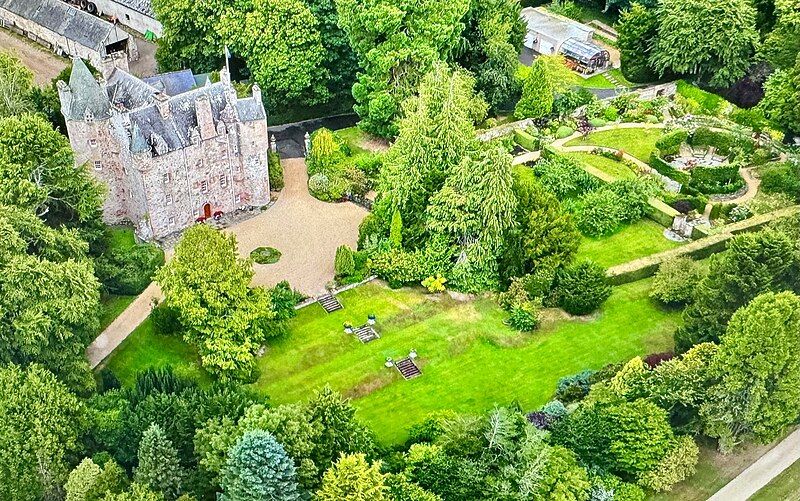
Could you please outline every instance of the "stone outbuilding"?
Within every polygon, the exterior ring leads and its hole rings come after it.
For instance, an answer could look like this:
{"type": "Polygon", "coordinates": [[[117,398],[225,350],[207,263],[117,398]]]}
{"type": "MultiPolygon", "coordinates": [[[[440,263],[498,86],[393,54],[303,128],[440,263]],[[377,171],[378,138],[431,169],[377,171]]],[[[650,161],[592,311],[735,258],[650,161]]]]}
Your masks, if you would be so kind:
{"type": "Polygon", "coordinates": [[[150,34],[156,37],[162,36],[163,28],[161,24],[156,18],[152,5],[151,0],[92,0],[81,2],[87,4],[87,8],[91,9],[90,5],[94,5],[95,11],[100,15],[111,17],[120,23],[144,35],[149,38],[150,34]]]}
{"type": "Polygon", "coordinates": [[[133,39],[122,28],[60,0],[0,0],[0,26],[14,31],[51,49],[57,54],[86,59],[98,68],[106,56],[117,53],[124,53],[133,59],[138,56],[133,39]]]}
{"type": "Polygon", "coordinates": [[[521,16],[527,27],[527,32],[524,41],[524,48],[531,53],[524,59],[526,63],[537,55],[562,54],[574,70],[589,73],[607,68],[610,62],[610,55],[606,50],[593,42],[595,30],[588,26],[549,11],[543,7],[528,7],[521,10],[521,16]]]}
{"type": "Polygon", "coordinates": [[[266,205],[270,200],[268,157],[269,144],[266,114],[259,87],[253,86],[251,97],[238,98],[226,69],[221,69],[219,82],[191,88],[180,85],[190,80],[167,74],[161,78],[154,77],[145,82],[127,72],[123,61],[107,58],[102,65],[102,78],[95,79],[81,60],[75,60],[69,83],[59,82],[58,88],[69,137],[78,165],[86,165],[108,188],[104,209],[104,221],[109,224],[132,223],[139,238],[146,240],[161,240],[197,222],[241,209],[266,205]]]}

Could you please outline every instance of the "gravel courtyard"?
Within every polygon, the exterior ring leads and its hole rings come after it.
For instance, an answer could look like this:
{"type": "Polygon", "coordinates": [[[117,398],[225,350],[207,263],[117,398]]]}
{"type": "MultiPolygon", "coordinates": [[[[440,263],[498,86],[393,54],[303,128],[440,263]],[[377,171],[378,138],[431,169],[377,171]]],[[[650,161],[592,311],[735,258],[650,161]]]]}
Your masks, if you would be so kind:
{"type": "Polygon", "coordinates": [[[240,253],[246,257],[254,249],[261,246],[269,246],[277,249],[283,254],[277,263],[265,265],[254,263],[255,276],[252,284],[271,286],[286,279],[292,287],[308,295],[318,295],[325,292],[325,285],[334,278],[334,258],[337,247],[345,243],[355,249],[358,236],[358,226],[367,214],[366,210],[352,203],[326,203],[312,197],[307,190],[307,171],[304,158],[283,159],[285,186],[274,206],[259,215],[226,230],[236,235],[240,253]]]}

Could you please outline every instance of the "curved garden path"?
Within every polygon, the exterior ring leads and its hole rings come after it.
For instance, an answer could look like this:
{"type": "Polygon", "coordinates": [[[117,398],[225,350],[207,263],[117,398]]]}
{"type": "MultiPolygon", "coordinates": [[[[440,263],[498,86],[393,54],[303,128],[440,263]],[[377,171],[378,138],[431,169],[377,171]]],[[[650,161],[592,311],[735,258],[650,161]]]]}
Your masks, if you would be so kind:
{"type": "MultiPolygon", "coordinates": [[[[358,226],[367,214],[366,210],[352,203],[326,203],[312,197],[307,190],[308,176],[304,158],[283,159],[285,186],[276,202],[271,208],[252,218],[224,230],[236,235],[240,254],[246,257],[255,247],[268,246],[278,249],[283,254],[277,263],[266,265],[254,264],[253,285],[270,286],[286,279],[292,287],[309,296],[320,295],[326,291],[326,284],[334,278],[334,258],[337,247],[344,244],[356,248],[358,236],[358,226]]],[[[87,347],[86,356],[91,368],[95,368],[119,346],[149,315],[153,298],[162,299],[162,293],[156,283],[152,283],[87,347]]],[[[172,251],[167,251],[168,259],[172,251]]]]}

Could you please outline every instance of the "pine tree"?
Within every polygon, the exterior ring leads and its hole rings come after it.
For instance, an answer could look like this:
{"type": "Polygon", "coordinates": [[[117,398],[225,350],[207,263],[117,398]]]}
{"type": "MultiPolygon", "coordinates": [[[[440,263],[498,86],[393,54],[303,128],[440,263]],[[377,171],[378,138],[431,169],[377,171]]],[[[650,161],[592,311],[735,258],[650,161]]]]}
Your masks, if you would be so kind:
{"type": "Polygon", "coordinates": [[[261,430],[253,430],[245,433],[228,452],[228,460],[222,471],[221,483],[226,501],[259,501],[263,500],[280,501],[295,501],[301,498],[297,483],[295,466],[291,458],[287,455],[283,446],[268,432],[261,430]]]}
{"type": "Polygon", "coordinates": [[[402,217],[399,210],[395,210],[392,216],[390,228],[390,234],[389,238],[391,246],[394,248],[402,248],[402,230],[403,224],[402,217]]]}
{"type": "Polygon", "coordinates": [[[336,463],[324,473],[321,489],[316,492],[318,501],[337,501],[341,500],[356,501],[383,501],[388,500],[387,489],[384,483],[385,477],[380,471],[380,461],[370,466],[363,454],[354,454],[352,455],[342,455],[336,463]]]}
{"type": "Polygon", "coordinates": [[[89,458],[85,458],[70,473],[65,487],[66,493],[66,501],[86,501],[89,494],[92,490],[101,472],[100,467],[89,458]]]}
{"type": "Polygon", "coordinates": [[[176,499],[180,493],[182,472],[179,462],[177,451],[160,426],[154,423],[144,432],[140,442],[138,454],[138,466],[134,473],[134,480],[154,491],[162,493],[167,500],[176,499]]]}

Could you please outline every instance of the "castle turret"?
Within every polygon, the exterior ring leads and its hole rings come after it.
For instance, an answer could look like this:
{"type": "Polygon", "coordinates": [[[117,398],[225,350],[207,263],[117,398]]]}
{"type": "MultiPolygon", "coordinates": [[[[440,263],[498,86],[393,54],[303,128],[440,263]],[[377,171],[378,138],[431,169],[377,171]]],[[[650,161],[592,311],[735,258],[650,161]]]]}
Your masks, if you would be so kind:
{"type": "Polygon", "coordinates": [[[202,94],[195,99],[195,108],[198,126],[200,130],[200,135],[203,140],[215,137],[216,135],[216,128],[214,123],[211,105],[209,97],[204,94],[202,94]]]}

